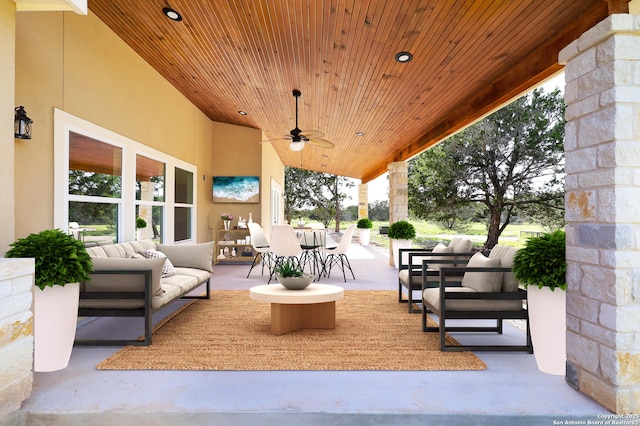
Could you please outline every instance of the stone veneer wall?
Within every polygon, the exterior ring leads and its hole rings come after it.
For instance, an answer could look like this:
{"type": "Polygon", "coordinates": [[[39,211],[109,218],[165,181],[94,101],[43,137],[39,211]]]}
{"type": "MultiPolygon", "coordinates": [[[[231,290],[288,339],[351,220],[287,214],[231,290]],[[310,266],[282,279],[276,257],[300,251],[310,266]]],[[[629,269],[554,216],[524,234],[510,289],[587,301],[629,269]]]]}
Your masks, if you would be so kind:
{"type": "Polygon", "coordinates": [[[364,218],[368,217],[368,184],[358,184],[358,220],[364,218]]]}
{"type": "Polygon", "coordinates": [[[620,14],[610,16],[584,34],[560,53],[560,63],[566,63],[565,101],[567,105],[565,141],[566,160],[567,276],[567,382],[616,413],[640,413],[640,16],[620,14]]]}
{"type": "Polygon", "coordinates": [[[21,403],[31,394],[33,374],[32,370],[33,360],[33,318],[31,309],[32,305],[32,291],[34,280],[34,259],[10,259],[0,258],[0,325],[0,424],[11,418],[12,414],[20,408],[21,403]]]}
{"type": "MultiPolygon", "coordinates": [[[[389,178],[389,224],[402,220],[408,220],[408,163],[403,161],[401,162],[396,162],[388,164],[389,178]]],[[[389,264],[393,266],[394,264],[392,244],[389,244],[389,264]]]]}

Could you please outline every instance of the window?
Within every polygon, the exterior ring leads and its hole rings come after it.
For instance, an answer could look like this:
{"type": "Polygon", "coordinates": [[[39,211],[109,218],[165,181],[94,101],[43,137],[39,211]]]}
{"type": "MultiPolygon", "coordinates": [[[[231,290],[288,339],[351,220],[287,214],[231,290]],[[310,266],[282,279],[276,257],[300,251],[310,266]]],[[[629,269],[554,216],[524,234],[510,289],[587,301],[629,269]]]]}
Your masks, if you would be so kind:
{"type": "Polygon", "coordinates": [[[174,191],[175,195],[174,220],[174,235],[175,241],[178,241],[191,239],[191,220],[193,212],[193,188],[194,176],[191,172],[175,167],[175,187],[174,191]]]}
{"type": "Polygon", "coordinates": [[[117,241],[118,231],[118,219],[121,206],[122,182],[122,149],[83,135],[73,132],[69,132],[68,192],[69,196],[68,215],[68,223],[73,223],[79,237],[84,240],[100,241],[105,240],[117,241]]]}
{"type": "Polygon", "coordinates": [[[169,243],[194,239],[196,223],[196,205],[195,198],[197,170],[195,166],[56,109],[54,113],[54,162],[55,166],[54,199],[54,226],[66,230],[86,242],[117,241],[133,241],[136,237],[136,217],[143,217],[147,224],[143,237],[169,243]]]}
{"type": "Polygon", "coordinates": [[[165,163],[137,154],[136,159],[136,217],[141,217],[147,223],[147,227],[138,231],[138,237],[145,239],[152,239],[164,242],[163,233],[164,228],[163,223],[165,202],[165,163]]]}

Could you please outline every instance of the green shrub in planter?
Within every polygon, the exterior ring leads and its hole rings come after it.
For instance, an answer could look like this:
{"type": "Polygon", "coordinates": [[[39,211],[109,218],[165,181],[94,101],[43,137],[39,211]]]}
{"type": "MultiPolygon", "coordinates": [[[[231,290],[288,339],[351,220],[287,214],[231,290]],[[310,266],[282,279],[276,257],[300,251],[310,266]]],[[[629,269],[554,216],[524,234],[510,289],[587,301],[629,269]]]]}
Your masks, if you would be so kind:
{"type": "Polygon", "coordinates": [[[416,234],[415,228],[412,224],[405,220],[400,220],[392,224],[389,229],[388,236],[390,239],[405,240],[411,240],[415,238],[416,234]]]}
{"type": "Polygon", "coordinates": [[[11,248],[5,255],[9,258],[35,258],[35,285],[42,289],[48,286],[58,285],[63,286],[68,283],[82,282],[90,279],[89,275],[92,270],[92,262],[82,242],[58,229],[43,231],[37,234],[32,234],[11,244],[11,248]]]}
{"type": "Polygon", "coordinates": [[[373,222],[368,218],[361,218],[357,223],[357,228],[362,229],[369,229],[373,227],[373,222]]]}
{"type": "Polygon", "coordinates": [[[139,217],[137,217],[136,220],[136,228],[139,229],[145,228],[147,227],[147,223],[146,222],[143,218],[139,217]]]}
{"type": "Polygon", "coordinates": [[[526,287],[529,285],[537,285],[539,288],[548,287],[553,291],[556,287],[566,291],[566,233],[560,229],[552,233],[547,233],[540,236],[528,239],[524,248],[518,250],[515,256],[512,269],[516,278],[526,287]]]}

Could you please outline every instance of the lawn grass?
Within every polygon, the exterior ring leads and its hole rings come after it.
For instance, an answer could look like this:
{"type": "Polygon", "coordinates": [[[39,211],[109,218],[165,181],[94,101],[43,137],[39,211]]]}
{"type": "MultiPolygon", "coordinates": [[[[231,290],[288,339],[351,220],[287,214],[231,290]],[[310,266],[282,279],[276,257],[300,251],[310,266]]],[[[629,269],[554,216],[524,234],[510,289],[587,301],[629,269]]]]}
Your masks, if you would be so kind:
{"type": "MultiPolygon", "coordinates": [[[[474,223],[466,225],[460,228],[450,229],[443,227],[435,223],[417,220],[409,220],[416,227],[416,238],[413,244],[420,247],[432,247],[439,242],[448,243],[454,236],[463,235],[469,236],[472,240],[475,247],[482,247],[486,239],[487,231],[486,225],[481,223],[474,223]]],[[[499,241],[500,244],[519,247],[523,247],[528,237],[522,232],[547,232],[543,226],[535,224],[517,224],[515,225],[508,225],[501,235],[499,241]]],[[[379,226],[388,226],[388,222],[382,222],[374,221],[371,236],[371,243],[385,247],[389,247],[389,240],[387,236],[379,234],[379,226]]],[[[355,222],[341,222],[341,229],[343,229],[355,222]]]]}

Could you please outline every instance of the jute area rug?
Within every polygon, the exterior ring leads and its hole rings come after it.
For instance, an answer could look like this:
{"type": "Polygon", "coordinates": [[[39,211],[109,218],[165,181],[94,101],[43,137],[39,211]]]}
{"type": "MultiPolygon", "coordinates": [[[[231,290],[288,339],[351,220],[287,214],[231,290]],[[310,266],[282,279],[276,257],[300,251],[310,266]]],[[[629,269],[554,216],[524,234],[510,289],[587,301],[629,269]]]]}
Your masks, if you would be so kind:
{"type": "Polygon", "coordinates": [[[397,291],[345,291],[345,298],[336,302],[336,328],[332,330],[300,330],[279,336],[270,334],[270,307],[268,303],[251,300],[247,290],[213,291],[211,300],[198,300],[166,319],[154,331],[152,345],[147,347],[128,346],[98,364],[97,369],[126,370],[407,370],[484,370],[487,366],[471,352],[447,353],[439,351],[438,333],[423,333],[421,327],[421,316],[407,313],[407,305],[397,303],[397,291]]]}

